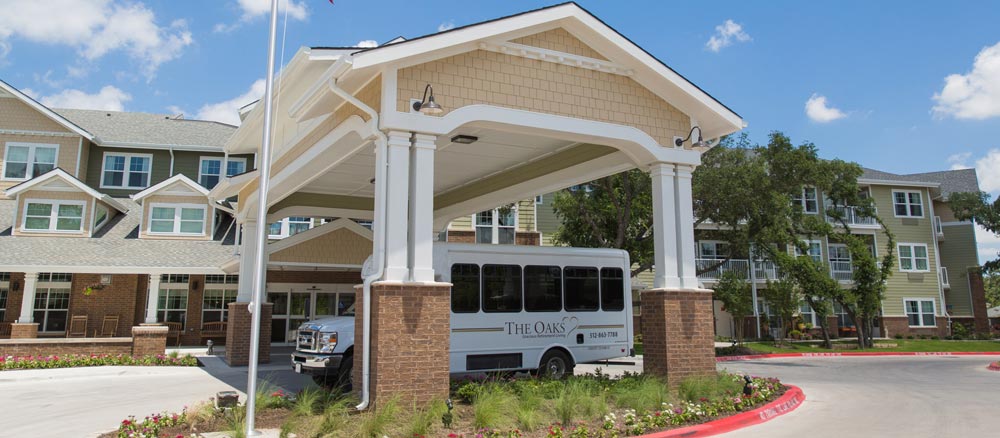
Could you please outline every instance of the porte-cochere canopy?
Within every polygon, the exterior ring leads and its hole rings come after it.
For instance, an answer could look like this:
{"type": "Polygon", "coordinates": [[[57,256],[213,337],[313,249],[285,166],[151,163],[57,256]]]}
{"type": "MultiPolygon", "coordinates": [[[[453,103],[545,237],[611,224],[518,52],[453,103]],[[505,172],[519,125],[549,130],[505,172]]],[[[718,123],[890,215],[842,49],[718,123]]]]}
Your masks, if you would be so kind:
{"type": "MultiPolygon", "coordinates": [[[[700,151],[691,147],[692,140],[677,148],[674,139],[686,137],[695,125],[707,141],[743,129],[740,116],[576,4],[568,3],[409,40],[401,38],[371,49],[314,47],[299,50],[283,72],[276,88],[272,173],[267,218],[255,218],[258,185],[255,174],[236,176],[218,185],[209,196],[219,200],[238,195],[237,218],[246,233],[258,224],[289,216],[316,216],[373,219],[375,261],[384,269],[383,280],[433,281],[431,244],[435,237],[454,218],[634,168],[650,170],[654,185],[657,287],[697,289],[694,266],[690,171],[700,163],[700,151]],[[422,101],[427,84],[444,112],[428,116],[413,109],[413,101],[422,101]]],[[[260,148],[263,105],[247,111],[243,124],[225,148],[230,154],[256,152],[260,148]]],[[[242,260],[253,261],[249,247],[243,247],[242,260]]],[[[241,295],[249,294],[249,285],[241,285],[241,295]]]]}

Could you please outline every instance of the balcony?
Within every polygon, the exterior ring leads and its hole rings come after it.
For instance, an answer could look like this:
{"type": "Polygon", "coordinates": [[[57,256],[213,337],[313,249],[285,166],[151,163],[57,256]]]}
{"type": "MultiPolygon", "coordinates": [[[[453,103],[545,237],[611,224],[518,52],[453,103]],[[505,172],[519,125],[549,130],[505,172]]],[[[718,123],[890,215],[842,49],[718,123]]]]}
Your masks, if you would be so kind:
{"type": "MultiPolygon", "coordinates": [[[[742,279],[750,280],[750,275],[749,268],[750,264],[748,260],[744,259],[731,259],[720,264],[721,260],[717,259],[704,259],[700,258],[696,260],[696,269],[700,271],[704,269],[710,269],[698,275],[699,279],[705,282],[715,282],[719,281],[724,273],[729,272],[735,272],[739,274],[742,279]]],[[[765,282],[768,280],[775,280],[779,278],[779,272],[777,267],[774,262],[763,260],[758,260],[754,262],[754,276],[757,282],[765,282]]]]}
{"type": "Polygon", "coordinates": [[[950,290],[950,283],[948,275],[947,267],[939,267],[939,280],[942,286],[946,290],[950,290]]]}
{"type": "MultiPolygon", "coordinates": [[[[843,218],[846,223],[850,226],[863,227],[879,227],[874,217],[865,216],[859,213],[857,207],[833,207],[843,218]]],[[[827,216],[827,221],[838,225],[839,221],[830,216],[827,216]]]]}
{"type": "Polygon", "coordinates": [[[837,260],[839,261],[830,260],[830,273],[832,278],[841,282],[849,282],[853,281],[853,269],[850,261],[837,260]]]}
{"type": "Polygon", "coordinates": [[[936,236],[939,241],[944,241],[944,234],[942,222],[940,216],[934,216],[933,221],[933,225],[936,236]]]}

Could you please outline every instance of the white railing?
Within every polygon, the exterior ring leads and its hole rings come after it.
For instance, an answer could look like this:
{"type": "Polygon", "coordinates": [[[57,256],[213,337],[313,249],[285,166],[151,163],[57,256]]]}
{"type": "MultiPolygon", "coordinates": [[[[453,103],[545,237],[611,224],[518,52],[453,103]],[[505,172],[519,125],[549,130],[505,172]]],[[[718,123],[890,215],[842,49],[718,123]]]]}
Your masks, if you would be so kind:
{"type": "Polygon", "coordinates": [[[776,265],[773,261],[765,260],[756,260],[754,263],[754,268],[755,270],[754,274],[757,281],[778,280],[781,275],[776,265]]]}
{"type": "Polygon", "coordinates": [[[696,259],[696,270],[701,271],[707,269],[708,270],[698,275],[698,278],[702,280],[717,280],[721,279],[722,275],[727,272],[736,272],[740,274],[742,278],[748,278],[748,261],[740,259],[731,259],[723,262],[717,259],[702,259],[696,259]]]}
{"type": "MultiPolygon", "coordinates": [[[[876,218],[861,215],[856,207],[833,207],[843,218],[848,225],[857,226],[877,226],[876,218]]],[[[827,221],[831,223],[839,223],[839,221],[827,215],[827,221]]]]}
{"type": "Polygon", "coordinates": [[[948,275],[947,267],[939,267],[939,278],[941,285],[945,288],[950,288],[950,283],[948,275]]]}
{"type": "Polygon", "coordinates": [[[836,261],[830,260],[830,273],[832,278],[839,281],[853,281],[853,269],[850,261],[836,261]]]}

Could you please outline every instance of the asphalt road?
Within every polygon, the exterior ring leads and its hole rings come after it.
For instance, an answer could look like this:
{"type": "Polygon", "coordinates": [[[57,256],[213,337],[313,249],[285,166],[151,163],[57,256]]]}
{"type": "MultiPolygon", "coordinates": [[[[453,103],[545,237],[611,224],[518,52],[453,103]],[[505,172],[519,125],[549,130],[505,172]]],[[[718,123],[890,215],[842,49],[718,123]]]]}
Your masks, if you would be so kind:
{"type": "Polygon", "coordinates": [[[807,400],[799,409],[768,422],[723,435],[727,437],[814,437],[1000,437],[1000,419],[997,402],[1000,389],[1000,372],[986,370],[987,363],[1000,359],[996,356],[918,356],[914,357],[882,357],[852,358],[844,357],[775,359],[741,362],[720,363],[719,368],[735,372],[778,377],[784,382],[802,387],[807,400]]]}

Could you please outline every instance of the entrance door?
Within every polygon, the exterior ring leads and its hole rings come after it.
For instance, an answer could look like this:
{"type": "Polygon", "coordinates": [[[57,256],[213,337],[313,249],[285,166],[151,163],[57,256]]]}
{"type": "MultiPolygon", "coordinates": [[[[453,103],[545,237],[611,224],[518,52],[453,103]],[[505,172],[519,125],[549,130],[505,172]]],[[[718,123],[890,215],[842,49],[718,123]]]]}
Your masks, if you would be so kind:
{"type": "Polygon", "coordinates": [[[331,285],[312,286],[307,289],[299,285],[269,285],[268,301],[274,304],[272,316],[272,328],[271,341],[272,345],[293,345],[298,327],[304,322],[330,316],[343,316],[345,311],[353,304],[354,298],[353,285],[331,285]]]}

